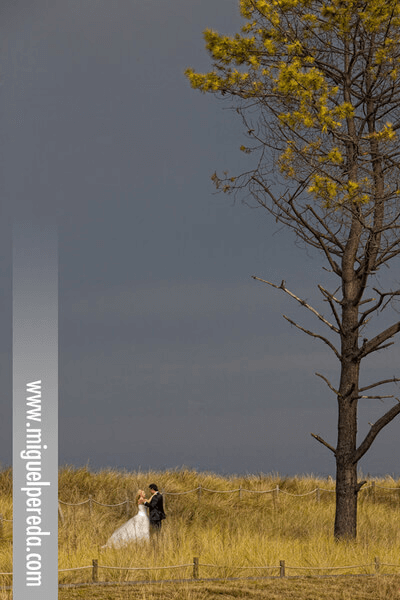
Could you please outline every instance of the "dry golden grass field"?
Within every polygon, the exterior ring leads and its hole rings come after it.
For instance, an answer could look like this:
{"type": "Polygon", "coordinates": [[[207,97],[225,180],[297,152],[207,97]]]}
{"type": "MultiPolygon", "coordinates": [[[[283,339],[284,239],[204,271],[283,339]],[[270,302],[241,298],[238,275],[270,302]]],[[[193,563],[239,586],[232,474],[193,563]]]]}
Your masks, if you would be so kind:
{"type": "MultiPolygon", "coordinates": [[[[265,474],[226,477],[184,469],[159,472],[125,472],[113,470],[91,472],[86,468],[77,469],[66,467],[59,472],[59,497],[63,520],[59,519],[59,584],[91,583],[93,559],[98,561],[98,581],[114,584],[78,587],[60,587],[59,600],[83,598],[90,600],[161,599],[209,600],[234,598],[295,600],[377,600],[400,599],[400,482],[389,477],[369,482],[359,494],[358,539],[354,542],[337,542],[333,540],[334,482],[307,476],[286,478],[265,474]],[[109,535],[121,524],[136,513],[134,499],[138,488],[146,489],[150,482],[156,482],[165,495],[165,508],[167,515],[159,543],[133,543],[125,548],[101,550],[109,535]],[[199,558],[199,581],[193,580],[193,557],[199,558]],[[280,579],[280,561],[285,561],[285,577],[280,579]],[[126,585],[127,581],[150,582],[145,584],[126,585]],[[275,490],[279,485],[279,492],[259,493],[266,490],[275,490]],[[178,579],[190,581],[163,582],[178,579]],[[130,501],[128,514],[126,498],[130,501]]],[[[12,491],[11,470],[0,472],[0,512],[3,517],[0,545],[0,572],[12,572],[12,524],[5,520],[12,519],[12,491]]],[[[0,600],[11,600],[12,594],[3,587],[0,591],[0,600]]],[[[1,576],[2,586],[11,585],[11,576],[1,576]]]]}

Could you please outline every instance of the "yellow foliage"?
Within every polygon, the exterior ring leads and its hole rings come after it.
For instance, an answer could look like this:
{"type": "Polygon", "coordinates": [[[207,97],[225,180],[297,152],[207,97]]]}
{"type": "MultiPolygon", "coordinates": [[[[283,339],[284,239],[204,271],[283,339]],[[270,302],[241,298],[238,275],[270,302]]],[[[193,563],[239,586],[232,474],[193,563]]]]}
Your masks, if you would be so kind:
{"type": "Polygon", "coordinates": [[[265,39],[263,43],[264,46],[268,53],[272,55],[275,54],[277,49],[275,43],[270,39],[265,39]]]}
{"type": "Polygon", "coordinates": [[[320,162],[330,162],[334,164],[340,164],[344,162],[343,156],[339,148],[335,147],[325,156],[321,156],[319,159],[320,162]]]}
{"type": "Polygon", "coordinates": [[[368,138],[372,138],[378,141],[393,140],[395,139],[397,134],[396,133],[393,128],[393,124],[388,122],[387,122],[381,130],[373,133],[367,136],[368,138]]]}
{"type": "MultiPolygon", "coordinates": [[[[283,133],[279,141],[281,152],[277,162],[281,173],[286,177],[296,177],[300,163],[310,182],[308,190],[315,200],[327,206],[369,202],[373,195],[372,182],[358,181],[356,174],[351,180],[346,167],[349,157],[343,139],[359,138],[353,143],[364,174],[366,157],[371,155],[369,144],[375,143],[384,149],[397,142],[396,132],[391,123],[380,124],[378,119],[375,133],[369,135],[359,124],[359,134],[355,122],[360,123],[369,110],[358,102],[361,87],[354,92],[344,87],[352,84],[345,78],[346,62],[344,56],[346,47],[356,61],[361,61],[353,71],[354,80],[366,74],[370,85],[376,85],[377,89],[387,81],[388,89],[396,85],[400,64],[400,3],[396,0],[324,0],[320,3],[309,0],[239,0],[241,15],[246,21],[239,34],[227,36],[208,29],[204,34],[207,48],[213,60],[213,71],[200,74],[189,68],[186,74],[192,86],[202,91],[237,97],[259,107],[267,120],[271,117],[283,133]]],[[[241,146],[243,152],[250,151],[241,146]]]]}
{"type": "Polygon", "coordinates": [[[327,176],[323,176],[315,174],[312,178],[313,184],[309,187],[308,191],[313,194],[316,199],[323,199],[326,205],[329,207],[336,198],[338,192],[338,188],[337,183],[327,176]]]}

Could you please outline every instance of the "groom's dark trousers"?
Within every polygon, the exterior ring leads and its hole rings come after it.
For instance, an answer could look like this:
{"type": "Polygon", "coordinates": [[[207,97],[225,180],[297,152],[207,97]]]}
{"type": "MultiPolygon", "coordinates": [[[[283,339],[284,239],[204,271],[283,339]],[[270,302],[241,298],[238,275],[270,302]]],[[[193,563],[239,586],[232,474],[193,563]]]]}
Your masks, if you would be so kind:
{"type": "Polygon", "coordinates": [[[144,502],[145,506],[149,507],[149,517],[151,529],[155,532],[159,533],[161,530],[161,526],[162,520],[166,518],[163,506],[163,496],[157,491],[152,497],[149,502],[144,502]]]}

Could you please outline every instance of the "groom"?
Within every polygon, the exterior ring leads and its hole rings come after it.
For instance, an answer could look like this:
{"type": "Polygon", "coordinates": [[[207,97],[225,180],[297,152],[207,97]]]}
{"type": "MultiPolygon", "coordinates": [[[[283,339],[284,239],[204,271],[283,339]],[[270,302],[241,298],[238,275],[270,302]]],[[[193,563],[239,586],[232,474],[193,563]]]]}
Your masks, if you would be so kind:
{"type": "Polygon", "coordinates": [[[150,484],[149,488],[152,494],[150,500],[144,502],[145,506],[149,507],[149,516],[150,524],[151,528],[154,533],[160,533],[161,529],[161,524],[162,520],[166,518],[163,507],[163,497],[160,493],[156,484],[150,484]]]}

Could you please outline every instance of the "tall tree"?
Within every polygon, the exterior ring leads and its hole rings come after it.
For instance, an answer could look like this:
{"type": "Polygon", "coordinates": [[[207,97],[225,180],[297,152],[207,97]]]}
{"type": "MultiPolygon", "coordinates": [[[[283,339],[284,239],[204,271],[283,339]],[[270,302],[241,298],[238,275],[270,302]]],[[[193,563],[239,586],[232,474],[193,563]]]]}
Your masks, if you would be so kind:
{"type": "Polygon", "coordinates": [[[356,537],[358,492],[364,482],[357,482],[357,465],[380,431],[400,413],[400,401],[391,394],[377,395],[377,388],[400,381],[398,377],[360,384],[360,364],[366,357],[391,345],[392,339],[400,330],[400,322],[396,321],[378,334],[369,334],[368,324],[378,312],[393,308],[400,289],[381,287],[375,275],[382,266],[387,266],[400,254],[400,192],[399,183],[400,155],[397,132],[400,125],[400,4],[396,0],[240,0],[240,10],[245,22],[239,33],[229,37],[207,29],[204,34],[207,49],[213,61],[212,71],[202,74],[188,68],[186,74],[193,88],[228,98],[242,120],[250,142],[242,151],[255,154],[254,168],[238,176],[212,176],[217,188],[227,192],[245,191],[282,223],[292,229],[301,240],[321,252],[337,283],[332,290],[317,286],[330,308],[330,320],[289,290],[284,283],[265,282],[282,290],[313,312],[333,334],[323,335],[310,331],[288,319],[294,326],[326,343],[340,363],[340,379],[336,384],[321,376],[338,399],[338,426],[336,446],[330,445],[319,436],[313,436],[334,454],[336,462],[336,510],[334,534],[337,539],[356,537]],[[360,398],[393,398],[394,405],[373,424],[362,442],[357,442],[357,419],[360,398]]]}

